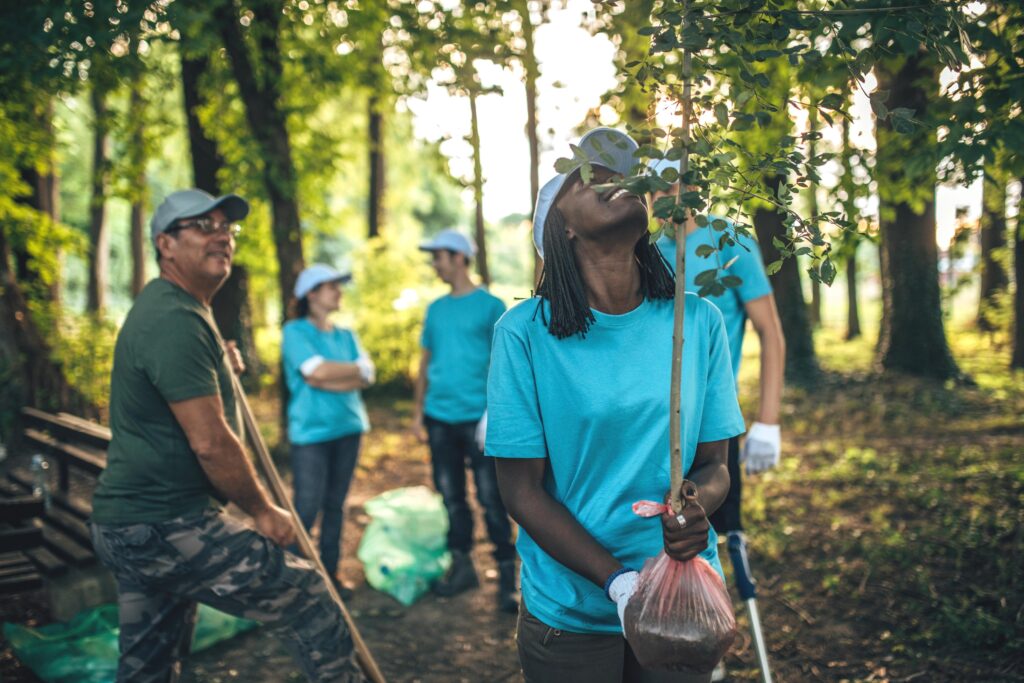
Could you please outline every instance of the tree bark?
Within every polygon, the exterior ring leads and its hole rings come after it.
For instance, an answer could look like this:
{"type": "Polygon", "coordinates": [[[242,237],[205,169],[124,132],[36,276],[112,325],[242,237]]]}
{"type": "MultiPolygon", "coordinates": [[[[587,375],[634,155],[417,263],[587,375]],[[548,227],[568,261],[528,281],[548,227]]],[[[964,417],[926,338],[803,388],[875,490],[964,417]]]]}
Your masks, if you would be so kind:
{"type": "MultiPolygon", "coordinates": [[[[800,280],[799,268],[795,256],[784,260],[781,269],[771,278],[786,344],[786,373],[787,381],[806,384],[816,379],[820,371],[815,353],[812,332],[800,280]]],[[[773,243],[773,236],[783,240],[787,234],[781,215],[771,208],[759,208],[754,212],[753,222],[765,263],[770,263],[780,259],[780,253],[773,243]]],[[[775,196],[783,178],[777,176],[769,179],[768,183],[771,195],[775,196]]]]}
{"type": "Polygon", "coordinates": [[[368,99],[369,169],[368,226],[368,238],[379,237],[382,218],[383,199],[385,188],[384,118],[381,109],[381,102],[377,92],[372,92],[368,99]]]}
{"type": "MultiPolygon", "coordinates": [[[[1011,368],[1024,368],[1024,221],[1018,212],[1014,234],[1013,244],[1014,258],[1014,276],[1015,286],[1013,302],[1013,347],[1011,361],[1011,368]]],[[[1024,177],[1020,180],[1021,196],[1024,196],[1024,177]]]]}
{"type": "Polygon", "coordinates": [[[851,340],[861,336],[861,327],[859,317],[859,313],[857,293],[857,265],[856,250],[847,257],[846,266],[847,294],[848,307],[847,314],[847,329],[845,337],[846,340],[851,340]]]}
{"type": "MultiPolygon", "coordinates": [[[[942,379],[958,376],[959,372],[950,352],[944,332],[938,276],[934,192],[915,206],[907,201],[891,200],[886,208],[883,195],[880,223],[883,293],[883,334],[879,340],[878,357],[883,370],[942,379]]],[[[929,98],[922,83],[937,83],[936,76],[921,54],[906,59],[894,74],[884,67],[878,69],[879,89],[891,91],[889,108],[906,107],[915,111],[918,118],[926,116],[929,98]]],[[[903,175],[906,159],[893,158],[901,148],[894,139],[895,134],[887,121],[879,121],[878,163],[891,177],[880,176],[879,182],[908,183],[935,188],[935,170],[910,178],[903,175]]],[[[934,144],[928,133],[922,133],[911,141],[917,145],[934,144]]]]}
{"type": "Polygon", "coordinates": [[[14,399],[14,405],[28,405],[51,411],[64,410],[86,418],[99,419],[99,410],[71,386],[65,378],[59,364],[52,359],[52,348],[35,324],[15,272],[11,266],[12,252],[5,230],[0,230],[0,319],[4,335],[9,336],[21,356],[14,364],[18,372],[5,387],[5,393],[20,394],[21,400],[14,399]]]}
{"type": "MultiPolygon", "coordinates": [[[[522,0],[519,11],[522,17],[524,46],[523,55],[523,63],[525,74],[525,89],[527,112],[526,132],[530,158],[530,192],[529,215],[532,220],[540,185],[539,178],[539,145],[537,107],[537,81],[539,77],[539,67],[535,53],[534,29],[529,9],[529,2],[522,0]]],[[[543,263],[535,249],[533,249],[534,263],[534,285],[538,281],[543,263]]]]}
{"type": "Polygon", "coordinates": [[[983,181],[983,196],[980,232],[981,266],[979,310],[976,323],[980,329],[990,331],[994,329],[995,323],[988,317],[989,309],[995,305],[998,294],[1006,290],[1008,286],[1008,276],[1003,266],[996,258],[996,252],[1005,248],[1007,227],[1006,214],[1006,185],[999,180],[996,169],[986,169],[983,181]]]}
{"type": "Polygon", "coordinates": [[[280,2],[268,1],[253,6],[254,19],[250,31],[254,34],[262,79],[258,76],[235,11],[231,4],[220,4],[216,11],[218,28],[228,54],[232,72],[237,82],[249,125],[263,161],[263,179],[272,210],[272,231],[277,255],[282,321],[298,274],[304,267],[301,239],[301,226],[297,196],[297,178],[291,152],[285,113],[281,106],[280,86],[283,76],[278,40],[282,10],[280,2]]]}
{"type": "Polygon", "coordinates": [[[105,89],[98,80],[93,85],[91,96],[95,120],[93,135],[93,164],[91,178],[89,275],[87,293],[87,310],[101,314],[105,308],[109,266],[109,232],[106,219],[106,201],[108,185],[109,124],[105,89]]]}
{"type": "Polygon", "coordinates": [[[209,71],[210,65],[208,57],[185,57],[186,38],[182,37],[181,67],[185,112],[190,145],[194,183],[196,187],[216,196],[220,194],[220,185],[216,175],[225,164],[216,144],[206,133],[202,125],[197,112],[205,103],[201,88],[201,81],[209,71]]]}
{"type": "Polygon", "coordinates": [[[141,292],[146,282],[145,241],[146,237],[145,220],[147,201],[147,181],[145,169],[146,157],[144,128],[145,102],[141,94],[142,87],[141,78],[134,83],[130,96],[130,117],[133,127],[132,134],[132,147],[130,154],[132,161],[132,169],[135,174],[133,181],[130,215],[130,234],[132,261],[131,292],[133,299],[141,292]]]}
{"type": "Polygon", "coordinates": [[[478,272],[485,286],[490,284],[490,277],[487,258],[485,226],[483,207],[483,174],[482,169],[477,101],[478,94],[472,83],[468,90],[471,118],[471,130],[470,141],[473,152],[473,190],[475,206],[475,235],[478,249],[476,259],[478,272]]]}

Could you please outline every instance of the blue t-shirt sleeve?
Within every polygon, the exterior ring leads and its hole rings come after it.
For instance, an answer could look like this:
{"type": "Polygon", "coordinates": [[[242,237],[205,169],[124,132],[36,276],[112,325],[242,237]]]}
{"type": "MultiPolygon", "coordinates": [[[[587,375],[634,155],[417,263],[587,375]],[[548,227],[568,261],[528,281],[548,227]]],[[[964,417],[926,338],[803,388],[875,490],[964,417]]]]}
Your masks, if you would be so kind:
{"type": "Polygon", "coordinates": [[[432,349],[431,320],[431,307],[428,307],[426,313],[422,330],[420,343],[422,348],[428,350],[428,351],[432,349]]]}
{"type": "Polygon", "coordinates": [[[524,340],[517,335],[499,326],[495,331],[487,387],[488,420],[485,447],[487,456],[509,458],[546,458],[547,454],[534,374],[533,363],[524,340]]]}
{"type": "Polygon", "coordinates": [[[285,368],[296,371],[304,362],[317,355],[322,355],[315,346],[309,337],[293,325],[286,325],[283,331],[282,340],[282,354],[285,368]]]}
{"type": "Polygon", "coordinates": [[[743,304],[771,293],[772,288],[766,273],[761,252],[756,241],[745,237],[739,237],[736,246],[732,248],[733,253],[729,258],[737,257],[728,269],[728,274],[739,276],[743,282],[733,290],[743,304]]]}
{"type": "Polygon", "coordinates": [[[701,422],[698,434],[698,443],[718,441],[742,434],[745,430],[745,423],[738,402],[735,379],[732,369],[730,351],[721,312],[712,305],[708,305],[706,313],[708,319],[709,349],[705,391],[701,422]]]}

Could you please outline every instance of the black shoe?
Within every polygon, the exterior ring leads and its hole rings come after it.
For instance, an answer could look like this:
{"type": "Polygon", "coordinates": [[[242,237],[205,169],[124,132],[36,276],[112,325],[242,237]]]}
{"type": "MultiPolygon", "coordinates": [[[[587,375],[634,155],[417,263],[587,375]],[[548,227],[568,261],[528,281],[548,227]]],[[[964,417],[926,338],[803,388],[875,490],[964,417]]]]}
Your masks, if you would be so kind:
{"type": "Polygon", "coordinates": [[[444,576],[434,582],[431,587],[432,591],[437,595],[443,597],[450,597],[470,589],[478,587],[479,581],[471,558],[468,553],[461,551],[452,551],[452,564],[444,576]]]}
{"type": "Polygon", "coordinates": [[[354,597],[354,589],[351,585],[332,575],[331,580],[342,601],[347,603],[354,597]]]}
{"type": "Polygon", "coordinates": [[[507,560],[498,563],[499,575],[499,583],[497,597],[497,602],[498,610],[502,612],[513,614],[518,612],[519,604],[519,596],[516,587],[516,569],[514,560],[507,560]]]}

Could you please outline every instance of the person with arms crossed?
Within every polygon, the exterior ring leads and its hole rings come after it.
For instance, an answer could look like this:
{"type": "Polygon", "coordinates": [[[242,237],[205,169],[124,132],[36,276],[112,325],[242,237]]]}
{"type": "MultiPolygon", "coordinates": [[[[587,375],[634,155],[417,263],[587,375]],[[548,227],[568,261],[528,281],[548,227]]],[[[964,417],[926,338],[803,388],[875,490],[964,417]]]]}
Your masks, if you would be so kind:
{"type": "Polygon", "coordinates": [[[94,494],[90,528],[95,551],[117,580],[120,623],[118,681],[136,683],[167,681],[180,664],[174,661],[196,601],[231,614],[257,620],[277,630],[310,681],[364,681],[353,659],[353,643],[339,607],[331,598],[326,584],[311,563],[282,549],[295,540],[295,528],[288,512],[274,504],[259,481],[242,445],[241,419],[230,372],[241,369],[241,359],[233,348],[230,360],[209,308],[212,297],[230,274],[238,225],[248,212],[248,202],[234,194],[216,198],[198,189],[172,192],[156,210],[150,226],[161,274],[140,292],[117,337],[111,378],[110,413],[111,440],[107,464],[94,494]],[[256,531],[226,514],[221,505],[229,500],[251,517],[256,531]]]}
{"type": "Polygon", "coordinates": [[[350,600],[353,590],[338,577],[342,542],[344,503],[354,474],[362,435],[369,430],[369,419],[359,391],[375,381],[375,368],[353,331],[339,327],[328,320],[328,315],[340,309],[341,286],[352,278],[324,264],[315,264],[300,272],[295,285],[296,317],[284,325],[282,337],[283,366],[289,392],[288,411],[288,434],[294,482],[294,505],[307,531],[320,516],[320,556],[342,599],[350,600]]]}
{"type": "Polygon", "coordinates": [[[439,278],[452,289],[450,293],[431,303],[427,310],[421,339],[422,355],[414,389],[413,429],[419,439],[429,443],[434,483],[443,498],[449,520],[448,547],[452,555],[452,563],[447,574],[433,584],[432,589],[439,596],[448,597],[477,586],[479,582],[470,554],[473,542],[473,519],[466,492],[466,467],[472,469],[479,503],[483,509],[487,533],[494,546],[494,557],[499,570],[498,609],[514,613],[518,606],[515,584],[515,548],[513,544],[511,523],[499,494],[493,460],[484,457],[478,434],[486,412],[486,386],[494,324],[505,311],[504,303],[471,281],[468,267],[477,250],[469,238],[456,230],[447,229],[419,247],[431,254],[432,264],[439,278]]]}

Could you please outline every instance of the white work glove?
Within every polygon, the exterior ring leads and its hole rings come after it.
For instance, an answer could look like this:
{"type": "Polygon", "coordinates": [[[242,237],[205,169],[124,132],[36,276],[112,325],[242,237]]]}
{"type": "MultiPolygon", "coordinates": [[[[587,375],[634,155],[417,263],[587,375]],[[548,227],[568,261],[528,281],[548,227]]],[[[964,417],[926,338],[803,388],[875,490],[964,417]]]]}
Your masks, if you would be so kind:
{"type": "Polygon", "coordinates": [[[636,590],[638,581],[639,573],[634,570],[630,570],[619,575],[612,581],[608,588],[608,595],[617,604],[617,611],[623,633],[625,635],[624,619],[624,615],[628,602],[636,590]]]}
{"type": "Polygon", "coordinates": [[[754,422],[748,430],[746,440],[741,453],[740,462],[746,464],[746,474],[755,474],[775,467],[779,462],[781,450],[781,435],[779,425],[769,425],[758,422],[754,422]]]}
{"type": "Polygon", "coordinates": [[[363,354],[358,357],[355,362],[361,377],[367,384],[371,385],[375,383],[375,366],[372,361],[367,355],[363,354]]]}
{"type": "Polygon", "coordinates": [[[479,449],[482,453],[484,450],[487,427],[487,414],[486,409],[482,416],[478,422],[475,429],[474,437],[479,449]]]}

